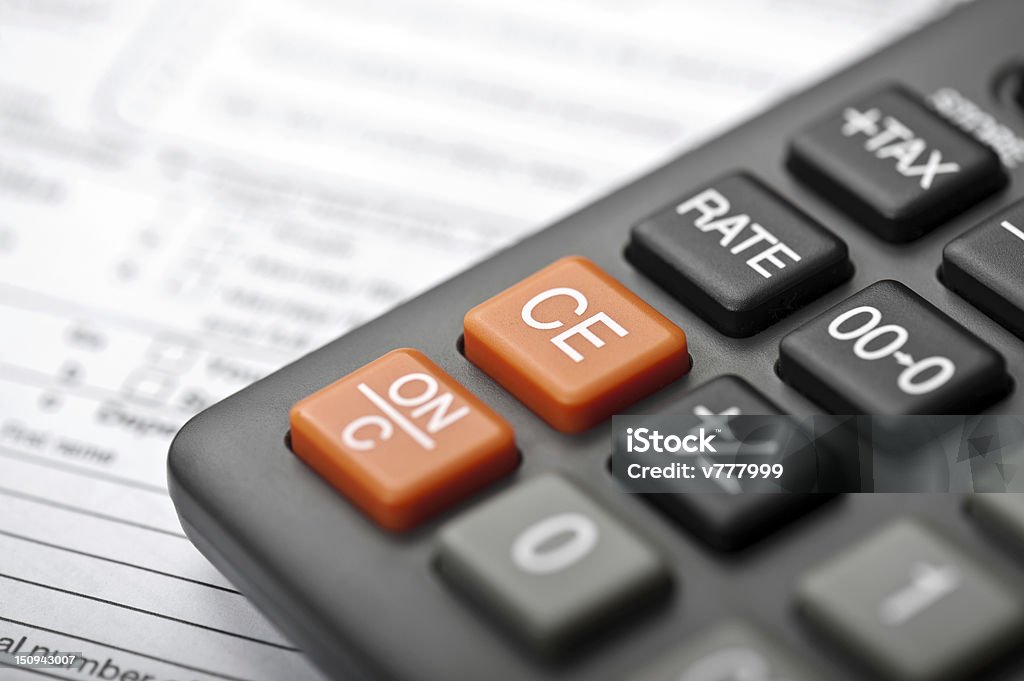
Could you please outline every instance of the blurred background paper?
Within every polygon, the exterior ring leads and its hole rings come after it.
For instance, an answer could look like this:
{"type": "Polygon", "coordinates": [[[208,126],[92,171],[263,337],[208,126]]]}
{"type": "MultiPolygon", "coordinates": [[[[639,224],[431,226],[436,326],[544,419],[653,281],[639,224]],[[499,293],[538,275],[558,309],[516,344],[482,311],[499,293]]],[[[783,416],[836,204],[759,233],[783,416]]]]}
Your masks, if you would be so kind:
{"type": "MultiPolygon", "coordinates": [[[[0,505],[0,651],[29,653],[34,646],[81,652],[94,663],[168,679],[268,681],[317,678],[302,658],[185,540],[165,492],[164,459],[172,433],[194,412],[536,229],[762,107],[948,9],[941,0],[558,0],[388,0],[227,2],[222,0],[0,0],[0,505]]],[[[46,670],[54,678],[82,678],[80,671],[46,670]]],[[[30,675],[0,666],[0,680],[30,675]]]]}

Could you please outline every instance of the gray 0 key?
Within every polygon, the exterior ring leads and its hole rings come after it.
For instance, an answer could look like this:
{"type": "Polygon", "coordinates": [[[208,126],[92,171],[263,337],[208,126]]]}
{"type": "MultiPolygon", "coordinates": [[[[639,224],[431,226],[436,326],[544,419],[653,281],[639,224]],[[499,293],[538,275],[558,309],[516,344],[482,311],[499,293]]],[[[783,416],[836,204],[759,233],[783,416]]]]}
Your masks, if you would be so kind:
{"type": "Polygon", "coordinates": [[[813,627],[855,655],[886,681],[948,681],[974,678],[974,674],[1003,653],[1018,647],[1024,635],[1024,595],[963,552],[915,521],[905,520],[896,522],[824,563],[802,578],[797,591],[798,607],[813,627]]]}
{"type": "Polygon", "coordinates": [[[625,611],[645,604],[669,586],[669,576],[662,559],[653,549],[569,482],[558,476],[547,475],[520,484],[444,527],[439,538],[438,567],[446,579],[490,610],[541,653],[558,653],[596,627],[621,618],[625,611]]]}
{"type": "Polygon", "coordinates": [[[1024,494],[1006,493],[973,494],[969,506],[972,514],[980,525],[1001,539],[1009,543],[1020,553],[1024,553],[1024,494]]]}
{"type": "Polygon", "coordinates": [[[813,672],[807,665],[755,628],[742,622],[732,622],[722,625],[669,653],[628,681],[815,681],[826,678],[821,674],[813,672]]]}

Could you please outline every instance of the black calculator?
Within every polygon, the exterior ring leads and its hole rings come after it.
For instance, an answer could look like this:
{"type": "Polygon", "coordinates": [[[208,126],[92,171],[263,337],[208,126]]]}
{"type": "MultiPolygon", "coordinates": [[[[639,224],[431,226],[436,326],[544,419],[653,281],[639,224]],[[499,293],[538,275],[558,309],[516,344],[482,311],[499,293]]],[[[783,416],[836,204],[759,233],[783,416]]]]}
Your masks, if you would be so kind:
{"type": "MultiPolygon", "coordinates": [[[[741,414],[1024,415],[1024,2],[987,0],[958,8],[927,27],[209,408],[185,425],[170,448],[168,481],[185,533],[331,679],[407,681],[811,681],[1020,681],[1024,676],[1024,494],[629,494],[611,473],[612,415],[680,413],[722,420],[741,414]]],[[[928,462],[903,451],[898,465],[927,471],[928,462]]],[[[1000,466],[1009,490],[1024,470],[1000,466]]]]}

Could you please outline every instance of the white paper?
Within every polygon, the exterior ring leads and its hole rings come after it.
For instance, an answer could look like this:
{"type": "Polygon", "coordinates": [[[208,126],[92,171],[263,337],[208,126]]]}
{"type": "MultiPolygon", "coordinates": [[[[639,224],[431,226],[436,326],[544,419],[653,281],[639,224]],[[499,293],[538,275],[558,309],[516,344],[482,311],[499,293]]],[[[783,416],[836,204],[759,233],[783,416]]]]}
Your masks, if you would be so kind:
{"type": "MultiPolygon", "coordinates": [[[[0,652],[78,651],[91,661],[84,670],[46,670],[55,678],[91,678],[112,665],[151,681],[227,679],[262,681],[317,678],[306,662],[184,538],[165,490],[165,454],[172,434],[192,413],[511,242],[943,9],[940,0],[565,0],[393,1],[50,0],[0,4],[0,565],[0,652]]],[[[0,680],[28,677],[28,673],[0,667],[0,680]]]]}

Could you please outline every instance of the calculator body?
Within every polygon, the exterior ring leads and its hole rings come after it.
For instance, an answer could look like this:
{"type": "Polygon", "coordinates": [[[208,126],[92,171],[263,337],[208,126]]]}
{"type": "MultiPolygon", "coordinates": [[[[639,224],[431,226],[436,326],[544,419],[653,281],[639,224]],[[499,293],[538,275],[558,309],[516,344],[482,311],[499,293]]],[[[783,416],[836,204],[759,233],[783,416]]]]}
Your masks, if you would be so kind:
{"type": "MultiPolygon", "coordinates": [[[[738,618],[754,622],[835,680],[864,681],[872,676],[818,638],[794,612],[790,586],[799,574],[893,518],[910,515],[922,518],[974,554],[1011,573],[1020,563],[974,525],[961,496],[936,494],[842,495],[738,554],[711,550],[639,496],[624,493],[609,473],[610,421],[576,434],[557,432],[463,356],[460,347],[465,312],[563,255],[587,257],[686,332],[693,367],[687,375],[631,406],[626,413],[656,414],[707,381],[727,374],[742,377],[786,413],[802,416],[823,411],[776,375],[781,338],[822,312],[878,280],[897,279],[1002,354],[1015,386],[987,412],[1024,414],[1024,341],[945,286],[938,276],[944,246],[992,213],[1024,197],[1024,168],[1007,168],[1008,184],[923,236],[904,244],[887,243],[799,180],[787,166],[787,145],[805,127],[852,96],[895,81],[925,96],[954,91],[1013,130],[1024,131],[1024,108],[1015,100],[1024,6],[1015,0],[997,0],[964,7],[913,35],[773,108],[306,356],[197,415],[175,438],[169,458],[169,486],[186,534],[207,557],[331,678],[419,681],[486,678],[495,681],[538,679],[579,680],[625,678],[674,646],[724,620],[738,618]],[[447,521],[521,482],[552,471],[565,476],[661,552],[671,566],[674,588],[656,608],[603,630],[567,658],[551,661],[529,651],[437,575],[435,534],[447,521]],[[391,349],[416,347],[511,424],[522,461],[513,473],[407,533],[388,533],[372,523],[290,451],[288,413],[293,404],[391,349]],[[679,199],[683,191],[736,171],[749,172],[845,241],[855,270],[847,280],[762,331],[744,338],[725,336],[632,265],[624,255],[631,227],[679,199]]],[[[1018,655],[985,679],[1020,679],[1024,662],[1018,655]]]]}

